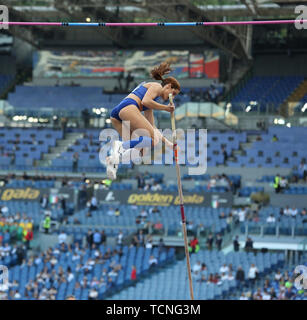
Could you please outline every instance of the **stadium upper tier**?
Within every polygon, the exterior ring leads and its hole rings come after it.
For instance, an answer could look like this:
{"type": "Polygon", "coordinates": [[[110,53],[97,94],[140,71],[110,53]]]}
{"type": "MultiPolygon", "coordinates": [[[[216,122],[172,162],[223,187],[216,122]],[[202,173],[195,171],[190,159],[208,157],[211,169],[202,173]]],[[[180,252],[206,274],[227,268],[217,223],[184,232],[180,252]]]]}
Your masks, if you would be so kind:
{"type": "MultiPolygon", "coordinates": [[[[22,110],[25,114],[29,114],[29,111],[41,108],[50,108],[76,111],[76,110],[80,111],[86,108],[90,109],[95,108],[101,108],[110,109],[116,106],[123,99],[128,95],[126,94],[113,94],[103,93],[103,88],[99,87],[59,86],[16,86],[15,92],[9,93],[8,100],[9,104],[21,111],[22,110]]],[[[176,98],[175,102],[182,104],[183,103],[188,102],[195,98],[201,101],[205,96],[206,92],[211,88],[208,87],[194,89],[186,88],[182,88],[182,93],[176,98]]],[[[216,95],[220,94],[223,90],[221,86],[216,86],[216,95]]]]}
{"type": "Polygon", "coordinates": [[[258,111],[258,106],[260,112],[265,112],[268,106],[269,108],[277,110],[282,103],[286,101],[286,100],[300,84],[304,81],[304,77],[300,76],[289,76],[285,77],[277,76],[255,76],[250,78],[243,87],[236,95],[231,101],[232,107],[232,112],[241,111],[245,111],[246,107],[250,105],[252,107],[251,111],[258,111]],[[258,104],[253,104],[255,102],[258,104]]]}

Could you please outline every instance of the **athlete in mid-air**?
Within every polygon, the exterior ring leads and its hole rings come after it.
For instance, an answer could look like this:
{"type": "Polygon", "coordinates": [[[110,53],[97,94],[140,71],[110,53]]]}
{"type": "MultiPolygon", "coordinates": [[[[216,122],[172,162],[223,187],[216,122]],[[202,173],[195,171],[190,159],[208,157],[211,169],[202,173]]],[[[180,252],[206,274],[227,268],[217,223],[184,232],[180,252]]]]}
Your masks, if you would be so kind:
{"type": "Polygon", "coordinates": [[[122,137],[123,128],[122,121],[129,121],[131,134],[135,129],[146,129],[150,136],[140,136],[136,139],[127,141],[117,141],[113,142],[111,155],[106,158],[107,176],[111,179],[116,179],[116,175],[120,158],[131,152],[133,148],[140,149],[153,147],[161,140],[167,145],[172,147],[173,145],[170,141],[163,137],[157,128],[155,127],[154,120],[153,110],[162,110],[170,112],[174,112],[174,107],[171,103],[167,105],[156,102],[160,96],[166,102],[169,98],[169,94],[172,94],[174,98],[180,91],[180,83],[173,77],[168,77],[164,78],[163,76],[171,71],[170,64],[165,61],[151,71],[153,79],[161,81],[161,84],[156,82],[143,82],[138,86],[112,110],[110,118],[113,126],[122,137]]]}

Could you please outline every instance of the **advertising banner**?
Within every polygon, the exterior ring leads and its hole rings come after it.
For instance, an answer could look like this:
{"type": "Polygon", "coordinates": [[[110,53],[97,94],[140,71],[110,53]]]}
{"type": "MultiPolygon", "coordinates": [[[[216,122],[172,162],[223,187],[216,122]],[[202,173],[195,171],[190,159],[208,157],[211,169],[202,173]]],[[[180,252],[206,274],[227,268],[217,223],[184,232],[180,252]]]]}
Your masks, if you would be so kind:
{"type": "Polygon", "coordinates": [[[58,188],[47,189],[49,188],[39,188],[27,187],[21,188],[5,187],[0,189],[0,201],[39,201],[46,194],[49,198],[50,204],[54,204],[58,202],[60,197],[62,197],[69,201],[73,202],[74,198],[74,189],[72,188],[65,187],[57,189],[58,188]]]}
{"type": "MultiPolygon", "coordinates": [[[[169,192],[166,193],[162,192],[148,192],[144,191],[122,190],[110,191],[112,190],[96,190],[96,198],[100,203],[113,205],[120,204],[140,205],[144,205],[155,206],[155,205],[162,206],[179,205],[179,197],[177,193],[173,193],[169,192]]],[[[215,208],[222,207],[231,207],[233,203],[233,197],[232,193],[196,193],[184,192],[184,201],[185,205],[209,207],[215,208]]]]}

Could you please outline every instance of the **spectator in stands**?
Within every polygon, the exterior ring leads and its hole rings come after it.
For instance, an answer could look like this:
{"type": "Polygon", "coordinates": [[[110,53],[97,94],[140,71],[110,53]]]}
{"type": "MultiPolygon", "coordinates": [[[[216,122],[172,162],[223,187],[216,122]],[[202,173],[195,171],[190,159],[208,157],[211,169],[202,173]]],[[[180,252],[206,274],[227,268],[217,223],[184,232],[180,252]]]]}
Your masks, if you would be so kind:
{"type": "Polygon", "coordinates": [[[288,205],[287,207],[286,205],[286,207],[283,212],[284,215],[287,216],[291,216],[291,210],[288,205]]]}
{"type": "Polygon", "coordinates": [[[197,253],[199,250],[200,249],[199,242],[196,236],[194,236],[194,238],[190,241],[189,246],[189,252],[193,253],[197,253]]]}
{"type": "Polygon", "coordinates": [[[7,206],[5,205],[4,205],[0,207],[2,209],[0,210],[2,214],[6,214],[9,213],[9,210],[7,206]]]}
{"type": "Polygon", "coordinates": [[[116,242],[118,246],[122,246],[123,244],[123,233],[121,229],[119,232],[119,233],[116,238],[116,242]]]}
{"type": "Polygon", "coordinates": [[[41,205],[42,208],[45,209],[48,207],[48,203],[49,203],[47,194],[44,194],[40,201],[41,205]]]}
{"type": "Polygon", "coordinates": [[[288,210],[290,211],[290,216],[294,218],[297,216],[298,212],[298,211],[293,205],[292,209],[288,210]]]}
{"type": "Polygon", "coordinates": [[[208,185],[208,189],[210,189],[216,186],[217,181],[217,177],[219,176],[214,176],[213,174],[210,178],[208,185]]]}
{"type": "Polygon", "coordinates": [[[98,207],[97,198],[94,196],[92,196],[90,203],[90,211],[96,211],[98,207]]]}
{"type": "Polygon", "coordinates": [[[96,229],[93,235],[93,243],[97,246],[99,246],[101,243],[101,233],[96,229]]]}
{"type": "Polygon", "coordinates": [[[116,208],[115,212],[114,213],[115,217],[119,217],[120,216],[120,212],[119,208],[116,208]]]}
{"type": "Polygon", "coordinates": [[[217,250],[218,250],[220,251],[222,247],[222,244],[223,240],[221,234],[217,234],[216,240],[216,244],[217,250]]]}
{"type": "Polygon", "coordinates": [[[96,288],[95,287],[91,287],[93,288],[90,288],[88,298],[90,300],[97,300],[98,296],[98,292],[96,288]]]}
{"type": "Polygon", "coordinates": [[[26,240],[26,248],[29,249],[30,249],[30,243],[33,239],[33,233],[32,229],[28,228],[27,230],[26,228],[25,242],[26,240]]]}
{"type": "Polygon", "coordinates": [[[245,244],[245,250],[246,252],[250,252],[253,251],[253,242],[251,238],[249,237],[248,237],[245,244]]]}
{"type": "Polygon", "coordinates": [[[158,246],[159,252],[160,253],[164,250],[165,246],[163,238],[161,238],[160,237],[158,246]]]}
{"type": "Polygon", "coordinates": [[[137,234],[136,234],[134,235],[133,236],[131,242],[131,246],[134,247],[139,245],[137,234]]]}
{"type": "Polygon", "coordinates": [[[300,164],[298,169],[300,176],[300,178],[301,176],[306,183],[307,180],[307,165],[303,159],[300,164]]]}
{"type": "Polygon", "coordinates": [[[88,249],[89,248],[91,248],[93,244],[93,232],[90,228],[87,233],[86,240],[88,249]]]}
{"type": "Polygon", "coordinates": [[[253,286],[255,283],[257,279],[259,272],[258,268],[254,265],[256,264],[251,264],[251,266],[248,273],[248,277],[250,285],[253,286]]]}
{"type": "Polygon", "coordinates": [[[193,221],[189,220],[191,221],[187,221],[187,232],[188,236],[191,236],[196,235],[196,227],[194,225],[193,221]]]}
{"type": "Polygon", "coordinates": [[[281,175],[277,174],[274,179],[274,185],[275,193],[279,193],[280,191],[280,176],[281,175]]]}
{"type": "Polygon", "coordinates": [[[232,281],[235,280],[235,277],[234,277],[232,272],[229,272],[227,278],[228,281],[232,281]]]}
{"type": "Polygon", "coordinates": [[[285,288],[280,288],[280,291],[278,296],[278,300],[285,300],[285,288]]]}
{"type": "Polygon", "coordinates": [[[157,182],[156,183],[155,181],[151,187],[151,191],[155,192],[160,191],[162,190],[162,186],[157,182]]]}
{"type": "Polygon", "coordinates": [[[137,279],[137,271],[135,266],[133,264],[132,268],[131,275],[130,279],[133,281],[136,281],[137,279]]]}
{"type": "Polygon", "coordinates": [[[204,276],[206,280],[208,277],[208,271],[207,267],[205,263],[203,263],[202,262],[201,267],[200,273],[202,277],[204,276]]]}
{"type": "Polygon", "coordinates": [[[138,174],[136,178],[137,180],[137,185],[138,189],[143,189],[145,185],[145,180],[142,174],[138,174]]]}
{"type": "Polygon", "coordinates": [[[228,155],[225,147],[222,147],[221,154],[222,152],[223,158],[223,163],[225,166],[228,159],[228,155]]]}
{"type": "Polygon", "coordinates": [[[208,249],[208,250],[212,250],[213,244],[214,239],[212,233],[210,233],[207,238],[206,242],[208,249]]]}
{"type": "Polygon", "coordinates": [[[142,218],[139,224],[140,224],[140,229],[143,230],[144,234],[148,234],[149,230],[151,226],[152,225],[150,221],[146,221],[146,219],[144,218],[142,218]]]}
{"type": "Polygon", "coordinates": [[[262,300],[262,297],[261,290],[259,287],[253,296],[253,300],[262,300]]]}
{"type": "Polygon", "coordinates": [[[225,273],[225,274],[229,272],[229,268],[225,262],[222,267],[221,265],[219,272],[222,274],[223,273],[225,273]]]}
{"type": "Polygon", "coordinates": [[[243,292],[242,293],[239,299],[240,300],[244,300],[242,301],[246,300],[249,300],[248,297],[247,298],[243,292]]]}
{"type": "Polygon", "coordinates": [[[153,206],[155,207],[149,209],[149,213],[152,214],[156,214],[160,213],[160,211],[158,207],[157,206],[153,206]]]}
{"type": "Polygon", "coordinates": [[[21,265],[26,257],[26,250],[25,246],[21,245],[20,244],[17,248],[16,252],[17,258],[17,264],[20,265],[21,265]]]}
{"type": "Polygon", "coordinates": [[[149,264],[150,268],[152,268],[156,266],[157,266],[158,262],[157,258],[153,256],[150,256],[149,260],[149,264]]]}
{"type": "Polygon", "coordinates": [[[300,216],[302,217],[302,221],[303,225],[305,223],[307,223],[307,212],[305,208],[300,212],[300,216]]]}
{"type": "Polygon", "coordinates": [[[86,108],[84,109],[83,109],[81,113],[82,115],[83,123],[85,128],[88,128],[89,126],[90,114],[88,109],[86,108]]]}
{"type": "Polygon", "coordinates": [[[283,176],[282,178],[281,176],[280,183],[280,191],[282,192],[288,188],[288,182],[287,178],[283,176]]]}
{"type": "Polygon", "coordinates": [[[246,215],[246,211],[245,208],[240,208],[238,212],[239,222],[244,222],[245,220],[246,215]]]}
{"type": "Polygon", "coordinates": [[[51,226],[51,218],[49,213],[48,213],[45,218],[44,221],[43,226],[46,234],[48,234],[51,226]]]}
{"type": "Polygon", "coordinates": [[[307,213],[306,208],[303,208],[300,212],[301,217],[306,217],[307,215],[307,213]]]}
{"type": "Polygon", "coordinates": [[[275,142],[279,141],[278,136],[277,138],[276,134],[274,134],[271,141],[274,142],[275,142]]]}
{"type": "Polygon", "coordinates": [[[63,231],[61,231],[58,237],[58,240],[59,244],[66,243],[67,239],[67,234],[63,231]]]}
{"type": "Polygon", "coordinates": [[[140,218],[145,218],[146,219],[148,215],[146,210],[144,209],[142,209],[140,213],[140,218]]]}
{"type": "Polygon", "coordinates": [[[290,300],[295,296],[294,292],[293,292],[291,287],[288,287],[286,290],[285,294],[285,298],[289,300],[290,300]]]}
{"type": "Polygon", "coordinates": [[[281,272],[279,271],[281,270],[277,270],[276,275],[275,273],[274,279],[279,282],[281,280],[282,276],[281,272]]]}
{"type": "Polygon", "coordinates": [[[238,241],[239,237],[237,235],[233,241],[233,247],[235,252],[238,252],[240,247],[239,240],[238,241]]]}
{"type": "Polygon", "coordinates": [[[154,233],[159,234],[163,234],[164,230],[163,224],[159,221],[157,221],[156,225],[155,223],[153,227],[154,233]]]}
{"type": "Polygon", "coordinates": [[[151,235],[149,235],[146,237],[145,244],[145,248],[148,249],[152,249],[153,245],[152,243],[152,239],[151,235]]]}
{"type": "Polygon", "coordinates": [[[137,235],[138,243],[139,245],[143,247],[145,244],[145,237],[142,229],[140,230],[139,230],[137,235]]]}
{"type": "Polygon", "coordinates": [[[244,285],[245,279],[245,273],[241,266],[238,266],[238,267],[235,278],[237,287],[241,290],[243,285],[244,285]]]}
{"type": "Polygon", "coordinates": [[[224,273],[222,273],[221,276],[220,280],[223,282],[226,281],[228,281],[228,275],[224,273]]]}
{"type": "Polygon", "coordinates": [[[199,261],[197,261],[192,268],[192,272],[195,273],[196,272],[200,272],[201,268],[201,262],[199,261]]]}
{"type": "Polygon", "coordinates": [[[207,283],[215,283],[214,280],[214,276],[211,272],[208,278],[207,283]]]}
{"type": "Polygon", "coordinates": [[[267,223],[272,223],[273,225],[276,221],[275,216],[274,218],[274,214],[270,214],[268,218],[266,220],[267,223]]]}
{"type": "Polygon", "coordinates": [[[115,210],[112,208],[110,206],[107,212],[108,217],[109,216],[113,216],[115,214],[115,210]]]}
{"type": "Polygon", "coordinates": [[[204,223],[200,223],[197,228],[199,232],[199,235],[204,237],[206,234],[206,229],[204,225],[202,224],[204,223]]]}
{"type": "Polygon", "coordinates": [[[77,172],[79,157],[78,151],[77,153],[76,151],[73,155],[73,167],[72,165],[73,172],[77,172]]]}

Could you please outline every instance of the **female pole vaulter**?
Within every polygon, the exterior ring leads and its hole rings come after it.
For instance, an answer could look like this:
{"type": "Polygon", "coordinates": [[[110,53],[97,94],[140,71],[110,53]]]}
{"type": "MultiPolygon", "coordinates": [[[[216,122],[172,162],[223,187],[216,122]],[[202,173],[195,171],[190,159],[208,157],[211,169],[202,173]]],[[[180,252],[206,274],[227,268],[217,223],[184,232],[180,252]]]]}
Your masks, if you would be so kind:
{"type": "Polygon", "coordinates": [[[173,147],[173,143],[164,138],[156,127],[155,128],[153,110],[164,110],[170,112],[174,111],[174,105],[170,102],[167,106],[156,101],[160,96],[166,102],[171,94],[175,97],[180,91],[180,83],[173,77],[168,77],[164,78],[163,76],[171,71],[170,64],[166,62],[162,62],[158,67],[154,68],[151,72],[153,79],[161,81],[161,84],[156,82],[143,82],[138,86],[118,105],[112,110],[110,118],[113,126],[122,137],[123,126],[122,121],[130,121],[130,133],[137,129],[145,129],[151,136],[140,136],[136,139],[127,141],[113,141],[111,155],[106,158],[107,174],[108,178],[113,180],[116,179],[116,175],[120,158],[125,156],[134,149],[150,148],[158,144],[159,138],[169,146],[173,147]]]}

